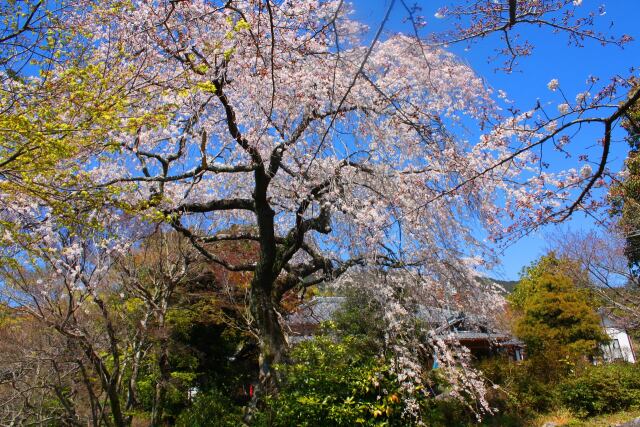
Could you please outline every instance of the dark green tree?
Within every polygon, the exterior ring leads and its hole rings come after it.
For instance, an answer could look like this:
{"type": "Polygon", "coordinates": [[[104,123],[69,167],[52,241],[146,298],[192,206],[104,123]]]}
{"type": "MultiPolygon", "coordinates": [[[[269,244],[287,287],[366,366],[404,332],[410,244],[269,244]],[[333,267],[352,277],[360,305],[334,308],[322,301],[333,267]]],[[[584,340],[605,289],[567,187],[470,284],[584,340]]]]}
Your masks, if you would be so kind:
{"type": "Polygon", "coordinates": [[[526,343],[529,355],[534,358],[545,358],[551,365],[563,361],[574,362],[598,354],[598,344],[607,340],[602,330],[599,318],[590,300],[590,296],[587,290],[577,286],[569,272],[577,268],[570,260],[558,258],[552,253],[543,257],[536,263],[525,270],[521,280],[510,299],[518,315],[515,326],[515,332],[526,343]]]}

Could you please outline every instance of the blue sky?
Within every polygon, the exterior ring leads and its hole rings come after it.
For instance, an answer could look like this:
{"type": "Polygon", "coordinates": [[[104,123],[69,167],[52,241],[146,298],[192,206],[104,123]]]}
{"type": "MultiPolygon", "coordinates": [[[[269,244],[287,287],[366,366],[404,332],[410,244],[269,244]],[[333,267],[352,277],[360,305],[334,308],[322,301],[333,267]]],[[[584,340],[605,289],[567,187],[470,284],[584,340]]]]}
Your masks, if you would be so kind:
{"type": "MultiPolygon", "coordinates": [[[[559,100],[557,93],[547,90],[547,83],[554,78],[559,80],[562,89],[570,100],[586,89],[586,79],[590,76],[598,76],[604,81],[616,75],[628,76],[630,67],[640,67],[640,31],[638,27],[640,1],[618,0],[601,1],[583,0],[580,12],[597,11],[601,3],[606,6],[606,15],[596,17],[596,28],[616,35],[627,34],[638,40],[625,45],[624,49],[614,46],[603,47],[599,43],[587,41],[583,48],[569,47],[567,36],[536,27],[523,27],[517,30],[535,44],[534,56],[520,59],[517,71],[509,74],[496,70],[503,62],[488,62],[488,57],[492,56],[494,48],[501,42],[497,34],[478,42],[468,49],[466,45],[452,46],[449,50],[459,55],[493,88],[505,90],[515,105],[522,109],[532,108],[538,99],[543,105],[553,101],[553,111],[559,100]]],[[[546,237],[562,228],[587,229],[595,227],[594,221],[579,212],[562,225],[545,227],[533,234],[521,239],[504,250],[502,254],[503,265],[492,273],[495,277],[507,279],[517,279],[521,269],[544,253],[547,246],[546,237]]],[[[355,18],[377,28],[391,0],[354,0],[355,18]]],[[[427,20],[422,35],[441,29],[448,24],[447,20],[435,19],[434,14],[439,7],[453,2],[421,0],[417,2],[427,20]]],[[[385,29],[389,32],[411,32],[410,28],[401,21],[407,14],[398,0],[392,15],[385,29]]],[[[627,147],[624,142],[617,142],[612,148],[610,168],[617,171],[626,155],[627,147]]],[[[595,130],[587,129],[577,138],[575,148],[592,146],[600,136],[595,130]]],[[[577,162],[573,159],[568,161],[561,160],[555,165],[562,167],[570,162],[574,167],[577,162]]],[[[416,1],[407,0],[407,4],[412,4],[416,1]]]]}

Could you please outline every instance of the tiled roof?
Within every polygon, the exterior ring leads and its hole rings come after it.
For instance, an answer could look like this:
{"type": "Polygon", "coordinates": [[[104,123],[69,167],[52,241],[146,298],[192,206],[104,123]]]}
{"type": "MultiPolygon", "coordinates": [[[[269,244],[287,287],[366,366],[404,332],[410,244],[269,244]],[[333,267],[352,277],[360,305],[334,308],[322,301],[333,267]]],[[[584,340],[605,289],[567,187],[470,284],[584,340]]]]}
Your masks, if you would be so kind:
{"type": "MultiPolygon", "coordinates": [[[[334,314],[346,301],[346,297],[334,296],[324,296],[322,297],[316,297],[301,306],[293,313],[287,317],[287,324],[303,324],[320,323],[330,319],[334,314]]],[[[462,317],[471,323],[483,323],[478,317],[466,314],[460,311],[437,307],[420,305],[416,310],[416,317],[421,320],[429,324],[440,325],[449,322],[453,319],[462,317]]]]}
{"type": "Polygon", "coordinates": [[[312,300],[304,304],[295,312],[288,316],[286,322],[291,325],[306,324],[318,324],[331,319],[337,310],[343,305],[346,300],[346,297],[314,297],[312,300]]]}

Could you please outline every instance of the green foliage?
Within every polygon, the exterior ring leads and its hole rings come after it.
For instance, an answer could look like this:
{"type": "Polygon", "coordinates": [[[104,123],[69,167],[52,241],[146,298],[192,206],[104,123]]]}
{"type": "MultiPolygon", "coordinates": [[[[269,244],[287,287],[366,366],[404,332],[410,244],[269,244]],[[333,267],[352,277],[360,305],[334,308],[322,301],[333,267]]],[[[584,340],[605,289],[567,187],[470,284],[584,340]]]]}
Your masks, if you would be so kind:
{"type": "MultiPolygon", "coordinates": [[[[165,418],[172,422],[179,416],[183,419],[193,419],[204,408],[210,411],[214,410],[213,398],[225,392],[229,396],[228,390],[243,384],[248,384],[254,375],[255,364],[250,361],[243,363],[230,361],[230,357],[234,354],[243,338],[226,325],[219,324],[204,316],[198,316],[199,310],[190,310],[177,307],[170,311],[168,322],[172,328],[169,343],[169,364],[171,368],[171,378],[167,386],[167,392],[163,409],[165,418]],[[188,389],[195,386],[204,391],[193,404],[189,403],[187,395],[188,389]],[[212,400],[207,402],[207,396],[212,400]]],[[[156,385],[160,378],[157,356],[149,356],[137,383],[140,401],[142,410],[151,413],[156,385]]],[[[233,403],[223,404],[227,411],[234,407],[233,403]]]]}
{"type": "Polygon", "coordinates": [[[479,421],[471,410],[459,401],[451,399],[443,400],[430,399],[424,407],[422,413],[424,425],[431,427],[458,427],[481,426],[512,427],[519,427],[523,425],[523,419],[515,413],[505,411],[503,407],[499,408],[499,411],[492,415],[486,415],[479,421]]]}
{"type": "Polygon", "coordinates": [[[480,369],[491,382],[500,386],[492,403],[493,407],[498,407],[501,413],[507,413],[519,418],[526,418],[533,415],[534,411],[544,412],[557,407],[556,397],[553,390],[556,379],[555,371],[548,369],[548,364],[535,359],[529,359],[517,363],[502,357],[483,360],[480,365],[480,369]]]}
{"type": "Polygon", "coordinates": [[[640,405],[640,369],[632,364],[623,363],[619,364],[608,364],[588,367],[582,370],[576,375],[566,379],[557,387],[557,395],[560,402],[580,416],[588,416],[630,409],[637,409],[640,405]]]}
{"type": "Polygon", "coordinates": [[[481,368],[487,377],[493,382],[500,385],[500,389],[504,391],[503,402],[497,401],[501,414],[510,415],[512,419],[531,420],[538,414],[566,408],[576,415],[582,417],[640,408],[640,369],[635,365],[626,363],[597,365],[587,364],[578,367],[563,377],[551,379],[538,363],[530,359],[522,363],[516,363],[506,360],[495,359],[483,361],[481,368]]]}
{"type": "Polygon", "coordinates": [[[211,391],[197,395],[191,407],[181,413],[174,424],[178,427],[235,427],[241,425],[242,415],[240,408],[234,405],[226,393],[216,390],[209,390],[211,391]]]}
{"type": "Polygon", "coordinates": [[[397,384],[386,361],[363,352],[367,345],[363,340],[349,335],[339,342],[327,336],[320,336],[310,341],[302,343],[294,348],[291,355],[292,363],[278,368],[284,380],[279,395],[267,398],[267,407],[258,415],[256,425],[267,426],[341,426],[364,425],[409,425],[411,421],[402,418],[403,407],[397,384]]]}
{"type": "Polygon", "coordinates": [[[564,362],[569,365],[587,356],[593,356],[598,352],[598,344],[607,340],[602,330],[599,319],[590,302],[588,292],[578,288],[567,273],[568,269],[573,268],[570,261],[556,258],[554,253],[544,257],[536,264],[526,269],[522,278],[510,300],[513,306],[519,314],[515,327],[516,335],[526,343],[529,356],[533,358],[546,359],[549,363],[564,362]]]}
{"type": "MultiPolygon", "coordinates": [[[[627,141],[629,145],[629,153],[625,162],[626,176],[621,180],[616,182],[610,187],[609,200],[611,204],[611,215],[618,218],[618,224],[627,237],[625,251],[630,267],[637,277],[640,273],[640,218],[640,104],[636,103],[625,115],[622,125],[627,132],[627,141]]],[[[629,92],[630,98],[640,87],[637,82],[629,92]]]]}
{"type": "Polygon", "coordinates": [[[427,426],[434,427],[461,427],[474,424],[475,418],[468,412],[470,412],[461,402],[453,400],[433,400],[423,407],[424,419],[427,426]]]}
{"type": "Polygon", "coordinates": [[[373,354],[382,352],[385,339],[385,324],[381,320],[383,317],[382,307],[368,296],[364,290],[360,289],[350,289],[345,292],[345,301],[341,307],[334,313],[331,327],[341,336],[348,336],[357,337],[361,346],[365,349],[373,354]]]}
{"type": "Polygon", "coordinates": [[[588,291],[576,285],[572,279],[582,274],[574,262],[556,257],[552,252],[524,270],[522,277],[509,299],[516,315],[514,330],[517,336],[527,344],[527,359],[517,363],[498,358],[482,361],[480,368],[490,381],[499,385],[503,393],[502,412],[521,419],[530,418],[537,414],[560,408],[564,402],[558,388],[565,378],[577,370],[586,372],[593,367],[589,362],[589,358],[598,354],[598,344],[607,340],[600,324],[600,320],[593,307],[594,303],[588,291]]]}

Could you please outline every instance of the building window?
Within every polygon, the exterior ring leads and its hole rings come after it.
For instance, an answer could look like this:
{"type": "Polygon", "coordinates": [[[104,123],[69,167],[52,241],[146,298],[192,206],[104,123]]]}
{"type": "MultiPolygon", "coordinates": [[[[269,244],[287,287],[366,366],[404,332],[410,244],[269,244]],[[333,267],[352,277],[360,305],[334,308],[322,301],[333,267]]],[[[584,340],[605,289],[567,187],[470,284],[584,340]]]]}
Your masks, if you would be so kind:
{"type": "Polygon", "coordinates": [[[519,361],[523,360],[523,356],[521,350],[519,349],[515,349],[515,361],[519,361]]]}
{"type": "Polygon", "coordinates": [[[614,360],[619,360],[624,359],[621,349],[619,340],[617,339],[613,339],[609,344],[610,354],[611,352],[611,358],[614,360]]]}

